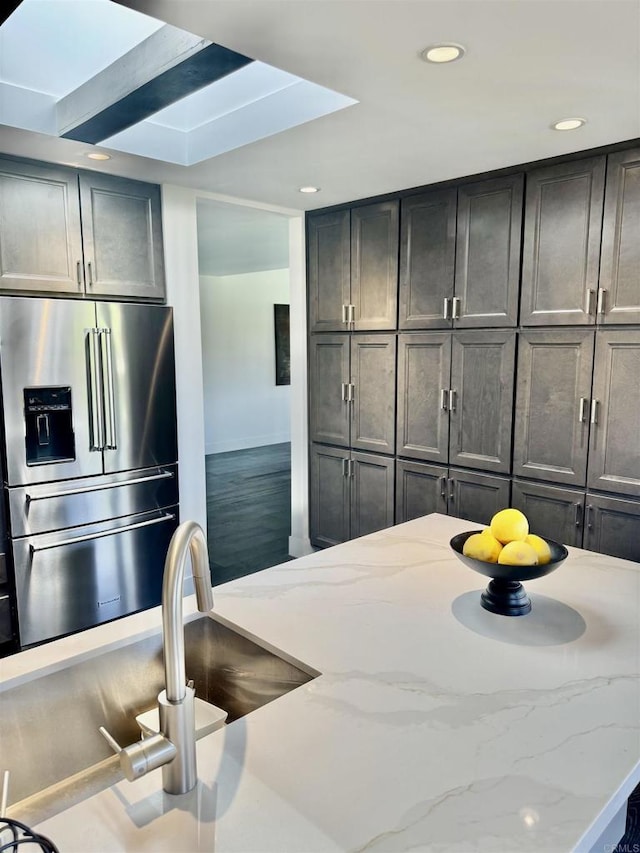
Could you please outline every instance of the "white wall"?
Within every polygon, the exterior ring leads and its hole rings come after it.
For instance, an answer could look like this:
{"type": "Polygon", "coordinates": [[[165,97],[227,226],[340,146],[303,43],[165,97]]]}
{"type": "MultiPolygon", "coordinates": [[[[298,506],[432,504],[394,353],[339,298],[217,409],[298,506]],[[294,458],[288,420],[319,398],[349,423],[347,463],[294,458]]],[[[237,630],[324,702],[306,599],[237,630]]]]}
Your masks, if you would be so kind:
{"type": "Polygon", "coordinates": [[[289,304],[289,269],[284,269],[227,276],[200,276],[200,316],[202,335],[202,357],[205,433],[205,453],[211,454],[290,441],[290,386],[275,386],[274,323],[274,303],[289,304]]]}

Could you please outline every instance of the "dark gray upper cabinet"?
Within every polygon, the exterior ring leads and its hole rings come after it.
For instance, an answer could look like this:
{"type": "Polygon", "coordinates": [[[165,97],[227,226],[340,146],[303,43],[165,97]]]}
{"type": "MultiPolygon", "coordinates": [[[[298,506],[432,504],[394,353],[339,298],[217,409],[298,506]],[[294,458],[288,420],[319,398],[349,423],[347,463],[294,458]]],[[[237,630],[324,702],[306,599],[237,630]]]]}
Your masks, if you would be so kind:
{"type": "Polygon", "coordinates": [[[54,292],[81,296],[84,287],[77,171],[61,167],[0,159],[0,288],[13,291],[54,292]]]}
{"type": "Polygon", "coordinates": [[[591,410],[588,474],[587,484],[591,488],[635,496],[640,495],[640,336],[636,331],[628,330],[612,331],[597,331],[591,410]]]}
{"type": "Polygon", "coordinates": [[[80,173],[80,192],[86,271],[86,289],[88,295],[163,300],[165,295],[160,187],[132,180],[91,173],[80,173]]]}
{"type": "Polygon", "coordinates": [[[608,159],[602,241],[598,321],[606,324],[621,323],[640,323],[640,148],[610,155],[608,159]]]}
{"type": "Polygon", "coordinates": [[[353,208],[351,214],[351,302],[353,306],[352,327],[355,331],[370,330],[388,330],[396,328],[397,319],[398,267],[398,215],[399,205],[397,201],[393,201],[353,208]]]}
{"type": "Polygon", "coordinates": [[[395,519],[396,523],[402,523],[435,512],[446,514],[447,510],[448,467],[434,466],[402,460],[396,460],[396,512],[395,519]]]}
{"type": "Polygon", "coordinates": [[[583,548],[634,561],[640,562],[640,537],[638,533],[640,526],[640,502],[613,498],[587,493],[586,522],[583,548]]]}
{"type": "Polygon", "coordinates": [[[449,431],[448,407],[451,358],[451,335],[447,332],[432,332],[419,334],[409,333],[399,335],[398,345],[398,386],[396,451],[400,455],[423,460],[447,463],[448,457],[449,431]]]}
{"type": "Polygon", "coordinates": [[[350,303],[350,211],[344,211],[315,214],[310,214],[308,218],[308,269],[309,321],[310,331],[343,331],[347,329],[344,307],[350,303]]]}
{"type": "Polygon", "coordinates": [[[326,547],[346,541],[350,538],[350,487],[348,463],[349,452],[335,448],[312,445],[310,452],[310,539],[313,545],[320,547],[326,547]]]}
{"type": "Polygon", "coordinates": [[[350,336],[346,334],[312,336],[310,341],[309,364],[310,403],[309,410],[309,426],[310,440],[343,446],[348,446],[350,442],[350,405],[347,399],[350,374],[350,336]]]}
{"type": "Polygon", "coordinates": [[[351,492],[350,496],[351,512],[351,538],[356,538],[392,526],[394,522],[394,473],[395,459],[353,451],[351,455],[351,492]]]}
{"type": "Polygon", "coordinates": [[[403,199],[401,210],[399,308],[399,329],[449,328],[452,322],[444,308],[446,298],[449,306],[453,295],[454,279],[456,228],[456,188],[435,191],[403,199]]]}
{"type": "Polygon", "coordinates": [[[594,339],[594,331],[570,328],[556,331],[529,330],[520,334],[519,342],[513,460],[513,474],[571,485],[585,485],[586,478],[594,339]]]}
{"type": "Polygon", "coordinates": [[[352,390],[346,394],[351,400],[351,446],[363,450],[370,450],[393,455],[395,448],[395,394],[396,372],[396,335],[364,335],[356,334],[351,339],[351,380],[352,390]]]}
{"type": "Polygon", "coordinates": [[[13,291],[52,292],[69,295],[164,301],[165,291],[160,186],[96,173],[79,171],[38,163],[2,160],[0,168],[0,287],[13,291]]]}
{"type": "Polygon", "coordinates": [[[455,294],[452,310],[455,326],[461,328],[511,326],[517,326],[519,275],[524,175],[519,174],[465,185],[458,189],[455,282],[455,294]]]}
{"type": "Polygon", "coordinates": [[[605,156],[564,163],[531,171],[527,175],[520,321],[522,325],[585,325],[595,323],[597,296],[605,169],[605,156]]]}
{"type": "Polygon", "coordinates": [[[513,391],[515,360],[515,332],[498,330],[483,331],[464,331],[452,333],[451,381],[448,407],[450,419],[449,450],[449,463],[489,471],[509,473],[511,464],[513,391]]]}
{"type": "Polygon", "coordinates": [[[512,500],[511,505],[524,513],[529,521],[530,532],[566,545],[578,547],[582,545],[585,493],[580,491],[514,479],[512,486],[512,500]]]}
{"type": "Polygon", "coordinates": [[[451,468],[449,472],[448,487],[448,514],[454,516],[482,524],[488,525],[493,515],[500,510],[509,506],[511,483],[509,478],[467,471],[463,471],[451,468]]]}

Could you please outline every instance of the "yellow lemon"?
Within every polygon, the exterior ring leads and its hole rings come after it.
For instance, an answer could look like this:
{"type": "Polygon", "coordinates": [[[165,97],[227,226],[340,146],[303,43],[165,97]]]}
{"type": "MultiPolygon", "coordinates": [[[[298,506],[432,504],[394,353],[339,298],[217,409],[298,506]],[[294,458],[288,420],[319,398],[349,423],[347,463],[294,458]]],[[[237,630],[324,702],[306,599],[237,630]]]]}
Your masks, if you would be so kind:
{"type": "Polygon", "coordinates": [[[517,509],[508,508],[498,512],[492,517],[490,525],[490,530],[493,536],[503,544],[518,540],[524,540],[529,532],[529,528],[528,521],[525,515],[517,509]]]}
{"type": "Polygon", "coordinates": [[[494,563],[498,562],[498,557],[502,549],[502,545],[491,534],[484,531],[483,533],[475,534],[469,537],[465,542],[463,549],[463,554],[472,558],[487,562],[494,563]]]}
{"type": "Polygon", "coordinates": [[[543,565],[549,563],[551,560],[551,551],[547,542],[542,538],[534,534],[530,534],[525,538],[524,542],[532,547],[536,552],[538,556],[538,564],[543,565]]]}
{"type": "Polygon", "coordinates": [[[523,541],[513,541],[506,544],[502,549],[498,557],[498,563],[508,565],[520,566],[525,565],[538,565],[538,555],[532,546],[527,544],[523,541]]]}

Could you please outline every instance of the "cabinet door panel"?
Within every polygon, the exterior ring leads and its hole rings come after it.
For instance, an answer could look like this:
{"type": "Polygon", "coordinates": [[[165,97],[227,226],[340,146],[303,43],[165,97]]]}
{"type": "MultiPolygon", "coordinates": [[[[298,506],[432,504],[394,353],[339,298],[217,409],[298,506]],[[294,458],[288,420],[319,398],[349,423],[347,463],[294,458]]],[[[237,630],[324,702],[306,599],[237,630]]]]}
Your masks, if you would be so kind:
{"type": "Polygon", "coordinates": [[[354,330],[383,330],[396,328],[398,281],[398,216],[399,206],[397,200],[351,209],[351,302],[355,307],[354,330]]]}
{"type": "Polygon", "coordinates": [[[513,473],[520,476],[536,478],[571,485],[585,485],[586,475],[594,336],[591,330],[566,329],[561,331],[528,331],[520,334],[518,358],[513,473]]]}
{"type": "Polygon", "coordinates": [[[350,340],[347,334],[342,335],[326,335],[312,336],[310,343],[310,373],[309,377],[310,389],[310,423],[309,428],[311,440],[348,447],[350,440],[350,415],[343,388],[349,382],[350,364],[350,340]]]}
{"type": "Polygon", "coordinates": [[[544,168],[530,172],[527,176],[521,307],[521,325],[578,325],[593,324],[595,319],[595,295],[597,291],[604,187],[605,157],[598,157],[544,168]]]}
{"type": "Polygon", "coordinates": [[[393,454],[395,444],[396,335],[354,335],[351,340],[351,381],[354,386],[351,427],[351,446],[355,448],[393,454]]]}
{"type": "Polygon", "coordinates": [[[527,516],[531,533],[571,546],[581,547],[582,543],[583,520],[585,495],[582,491],[572,490],[514,479],[512,486],[512,506],[520,510],[527,516]]]}
{"type": "Polygon", "coordinates": [[[635,330],[597,332],[593,389],[593,399],[596,409],[595,414],[596,424],[592,423],[590,429],[588,487],[636,496],[640,493],[640,337],[635,330]]]}
{"type": "Polygon", "coordinates": [[[351,479],[351,538],[356,538],[393,525],[394,521],[394,474],[395,460],[371,454],[352,452],[353,472],[351,479]]]}
{"type": "Polygon", "coordinates": [[[500,510],[509,506],[511,481],[506,478],[458,470],[451,468],[449,473],[448,494],[448,513],[453,516],[483,524],[488,525],[493,515],[500,510]]]}
{"type": "Polygon", "coordinates": [[[434,512],[447,513],[447,477],[448,471],[447,467],[431,466],[397,459],[396,466],[396,523],[402,523],[434,512]]]}
{"type": "Polygon", "coordinates": [[[493,331],[454,332],[452,342],[451,388],[455,396],[450,411],[449,460],[451,464],[497,472],[510,472],[511,453],[513,390],[515,359],[515,332],[493,331]]]}
{"type": "Polygon", "coordinates": [[[443,300],[453,296],[456,228],[456,189],[450,189],[408,198],[402,201],[400,264],[400,306],[399,329],[447,328],[451,327],[451,320],[444,319],[443,300]]]}
{"type": "Polygon", "coordinates": [[[455,294],[460,306],[454,325],[459,328],[517,326],[519,272],[524,175],[518,175],[484,181],[460,187],[458,194],[455,288],[455,294]]]}
{"type": "Polygon", "coordinates": [[[100,174],[80,174],[80,189],[83,235],[87,275],[86,286],[88,295],[163,300],[165,295],[160,186],[100,174]]]}
{"type": "Polygon", "coordinates": [[[442,408],[442,393],[449,388],[451,358],[451,337],[448,332],[421,334],[400,334],[399,339],[398,359],[397,454],[414,458],[446,463],[448,454],[449,432],[449,419],[447,410],[442,408]]]}
{"type": "Polygon", "coordinates": [[[640,526],[640,502],[594,495],[589,493],[587,497],[587,520],[584,539],[584,548],[621,558],[640,562],[640,537],[638,533],[640,526]]]}
{"type": "Polygon", "coordinates": [[[80,295],[83,291],[81,236],[77,172],[62,168],[0,159],[0,288],[13,291],[56,292],[80,295]]]}
{"type": "Polygon", "coordinates": [[[308,216],[308,257],[309,325],[311,331],[334,331],[347,330],[343,318],[343,306],[350,303],[350,215],[349,210],[308,216]]]}
{"type": "Polygon", "coordinates": [[[608,161],[602,242],[600,286],[605,290],[603,312],[599,317],[601,323],[640,323],[640,149],[609,155],[608,161]]]}
{"type": "Polygon", "coordinates": [[[312,445],[310,455],[310,539],[313,545],[323,547],[334,545],[348,540],[350,535],[349,516],[349,493],[350,489],[347,467],[348,452],[333,448],[312,445]]]}

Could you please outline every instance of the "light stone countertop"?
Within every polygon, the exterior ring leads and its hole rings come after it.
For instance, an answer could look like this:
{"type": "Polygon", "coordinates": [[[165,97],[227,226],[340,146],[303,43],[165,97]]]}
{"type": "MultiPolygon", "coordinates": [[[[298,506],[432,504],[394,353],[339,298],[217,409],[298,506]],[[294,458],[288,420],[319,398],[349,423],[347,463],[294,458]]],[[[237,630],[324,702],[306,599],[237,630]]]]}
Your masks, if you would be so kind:
{"type": "MultiPolygon", "coordinates": [[[[38,828],[65,853],[109,851],[280,853],[315,851],[482,851],[588,851],[640,779],[640,564],[572,548],[564,565],[546,577],[525,584],[534,606],[529,616],[510,618],[487,613],[478,602],[488,580],[465,567],[449,550],[450,536],[479,526],[436,513],[215,588],[214,611],[252,635],[323,673],[320,677],[197,742],[199,781],[196,791],[178,798],[162,794],[160,770],[132,784],[124,780],[42,823],[38,828]]],[[[0,683],[7,687],[122,643],[130,635],[158,631],[159,611],[155,609],[0,661],[0,683]]]]}

